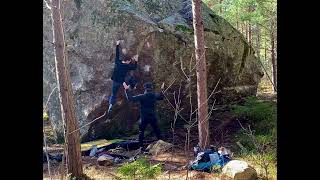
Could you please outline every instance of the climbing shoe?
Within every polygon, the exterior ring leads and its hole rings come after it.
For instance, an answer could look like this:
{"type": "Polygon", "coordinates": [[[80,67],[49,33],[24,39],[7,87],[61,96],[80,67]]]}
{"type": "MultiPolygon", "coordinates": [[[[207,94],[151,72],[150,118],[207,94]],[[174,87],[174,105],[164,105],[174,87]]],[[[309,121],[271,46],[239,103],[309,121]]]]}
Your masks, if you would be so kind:
{"type": "Polygon", "coordinates": [[[112,106],[114,105],[110,104],[108,110],[108,115],[111,114],[112,110],[112,106]]]}

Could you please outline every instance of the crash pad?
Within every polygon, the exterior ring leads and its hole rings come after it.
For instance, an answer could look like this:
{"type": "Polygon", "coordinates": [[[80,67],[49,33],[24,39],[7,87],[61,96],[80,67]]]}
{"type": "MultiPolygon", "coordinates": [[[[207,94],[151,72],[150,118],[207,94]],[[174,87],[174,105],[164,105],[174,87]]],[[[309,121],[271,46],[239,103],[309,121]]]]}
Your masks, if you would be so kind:
{"type": "Polygon", "coordinates": [[[111,139],[113,140],[99,139],[101,140],[97,140],[84,143],[81,144],[81,151],[86,151],[90,150],[93,145],[97,145],[97,148],[103,147],[113,143],[119,142],[124,140],[120,139],[111,139]]]}

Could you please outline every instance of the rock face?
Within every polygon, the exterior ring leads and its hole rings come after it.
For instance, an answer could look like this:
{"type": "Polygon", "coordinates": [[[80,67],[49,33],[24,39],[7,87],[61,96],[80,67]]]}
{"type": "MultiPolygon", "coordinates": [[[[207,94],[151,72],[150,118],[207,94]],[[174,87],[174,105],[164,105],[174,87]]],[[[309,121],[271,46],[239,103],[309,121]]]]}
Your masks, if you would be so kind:
{"type": "MultiPolygon", "coordinates": [[[[142,93],[142,83],[148,81],[154,81],[157,91],[162,81],[168,85],[174,82],[167,92],[167,96],[170,100],[174,91],[178,92],[180,82],[182,84],[181,93],[183,97],[188,93],[188,89],[186,76],[190,76],[193,95],[193,103],[196,104],[196,82],[195,65],[192,21],[191,0],[99,0],[95,1],[85,0],[76,0],[72,1],[63,1],[64,25],[70,71],[77,117],[81,126],[91,121],[104,113],[108,106],[107,100],[111,93],[111,76],[115,54],[115,41],[122,38],[125,42],[123,46],[128,49],[128,55],[139,54],[139,67],[135,74],[139,79],[137,93],[142,93]],[[188,73],[191,59],[191,65],[192,73],[188,73]]],[[[259,81],[263,74],[253,50],[238,31],[222,18],[218,16],[203,4],[202,6],[205,31],[206,56],[208,75],[208,95],[213,89],[220,78],[220,82],[216,89],[221,91],[215,95],[217,102],[224,103],[241,95],[251,95],[255,94],[259,81]]],[[[118,105],[115,111],[115,116],[110,124],[99,121],[79,130],[83,141],[93,138],[105,138],[131,129],[138,118],[138,106],[129,104],[125,100],[122,88],[118,94],[118,105]]],[[[50,12],[44,4],[43,25],[43,104],[47,101],[49,95],[56,85],[54,58],[53,54],[51,21],[50,12]]],[[[50,119],[56,132],[62,132],[62,124],[58,93],[57,88],[53,93],[48,105],[50,119]]],[[[188,104],[189,99],[185,98],[186,103],[181,104],[188,104]]],[[[167,104],[163,106],[170,108],[167,104]]]]}
{"type": "Polygon", "coordinates": [[[225,165],[222,170],[222,179],[242,180],[256,180],[257,178],[257,172],[245,162],[244,161],[236,160],[232,160],[225,165]]]}

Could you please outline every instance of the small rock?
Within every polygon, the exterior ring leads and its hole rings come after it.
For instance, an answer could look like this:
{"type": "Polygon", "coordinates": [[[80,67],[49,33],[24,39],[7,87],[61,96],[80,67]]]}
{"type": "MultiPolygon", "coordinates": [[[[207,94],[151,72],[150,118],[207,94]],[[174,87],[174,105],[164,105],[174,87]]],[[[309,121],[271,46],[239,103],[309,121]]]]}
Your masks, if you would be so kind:
{"type": "Polygon", "coordinates": [[[117,154],[121,154],[127,151],[125,150],[127,149],[125,149],[121,147],[116,147],[118,148],[108,150],[109,153],[117,154]]]}
{"type": "Polygon", "coordinates": [[[101,166],[108,166],[113,164],[114,162],[114,158],[112,156],[105,154],[101,155],[97,160],[98,164],[101,166]]]}
{"type": "Polygon", "coordinates": [[[256,180],[257,178],[257,173],[255,169],[249,166],[247,162],[242,161],[238,160],[232,160],[225,165],[222,170],[222,179],[242,180],[256,180]]]}
{"type": "Polygon", "coordinates": [[[121,159],[117,158],[115,158],[114,160],[114,164],[115,163],[117,164],[121,162],[121,159]]]}
{"type": "Polygon", "coordinates": [[[130,163],[135,161],[136,160],[135,157],[131,157],[128,161],[130,163]]]}
{"type": "Polygon", "coordinates": [[[164,169],[171,170],[177,170],[178,167],[176,165],[168,164],[164,164],[164,169]]]}
{"type": "Polygon", "coordinates": [[[153,155],[157,155],[166,151],[172,147],[173,145],[170,143],[168,143],[162,140],[159,140],[155,143],[153,143],[148,146],[147,149],[149,152],[150,153],[153,155]]]}

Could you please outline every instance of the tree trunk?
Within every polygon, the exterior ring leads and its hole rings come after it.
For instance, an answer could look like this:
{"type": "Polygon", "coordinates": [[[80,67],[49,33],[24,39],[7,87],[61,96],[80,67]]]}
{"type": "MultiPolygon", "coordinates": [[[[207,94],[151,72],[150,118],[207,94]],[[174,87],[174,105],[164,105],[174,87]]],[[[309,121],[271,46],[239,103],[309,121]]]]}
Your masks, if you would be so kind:
{"type": "MultiPolygon", "coordinates": [[[[264,41],[265,39],[264,47],[265,45],[265,49],[263,50],[265,50],[264,54],[265,62],[269,62],[267,60],[267,40],[265,37],[264,41]]],[[[268,67],[270,67],[269,65],[268,67]]],[[[266,36],[266,35],[265,34],[265,36],[266,36]]]]}
{"type": "Polygon", "coordinates": [[[236,29],[239,30],[239,24],[238,26],[239,23],[237,18],[236,25],[236,29]]]}
{"type": "MultiPolygon", "coordinates": [[[[249,20],[248,23],[248,39],[249,45],[252,45],[252,29],[251,20],[249,20]]],[[[249,13],[252,13],[254,11],[252,7],[250,6],[252,5],[249,5],[248,10],[249,13]]]]}
{"type": "Polygon", "coordinates": [[[251,23],[249,20],[248,27],[249,28],[248,32],[249,30],[248,35],[249,40],[247,41],[249,41],[249,45],[252,45],[252,28],[251,23]]]}
{"type": "Polygon", "coordinates": [[[238,12],[238,8],[237,6],[236,15],[236,25],[238,32],[239,30],[239,17],[238,12]]]}
{"type": "Polygon", "coordinates": [[[245,29],[246,39],[248,43],[248,24],[246,20],[245,23],[245,29]]]}
{"type": "Polygon", "coordinates": [[[261,48],[260,43],[260,35],[261,37],[260,32],[260,27],[258,24],[256,27],[256,53],[258,58],[260,59],[260,46],[261,48]]]}
{"type": "Polygon", "coordinates": [[[224,13],[223,12],[222,7],[223,0],[221,0],[219,1],[220,5],[220,14],[224,13]]]}
{"type": "Polygon", "coordinates": [[[207,93],[207,74],[205,57],[204,40],[204,27],[203,20],[201,16],[201,0],[192,0],[193,20],[194,36],[195,48],[196,60],[198,64],[196,68],[197,72],[197,84],[198,106],[198,120],[199,142],[199,146],[203,149],[208,147],[209,143],[209,122],[207,119],[208,112],[207,93]]]}
{"type": "Polygon", "coordinates": [[[65,130],[65,142],[67,146],[66,154],[68,173],[71,173],[72,177],[81,178],[83,175],[82,163],[81,158],[79,130],[71,134],[68,133],[78,129],[78,123],[76,118],[74,105],[73,98],[73,93],[70,78],[69,69],[68,65],[69,65],[66,55],[64,35],[62,23],[60,0],[52,0],[52,7],[51,5],[52,13],[52,19],[53,37],[55,57],[56,75],[59,92],[60,103],[61,105],[62,118],[64,122],[65,130]]]}
{"type": "Polygon", "coordinates": [[[241,25],[241,33],[244,35],[242,36],[246,36],[244,34],[244,22],[242,22],[241,25]]]}
{"type": "Polygon", "coordinates": [[[272,29],[271,36],[271,54],[272,70],[273,81],[274,87],[274,92],[278,91],[277,90],[277,64],[275,54],[275,39],[274,32],[272,29]]]}

